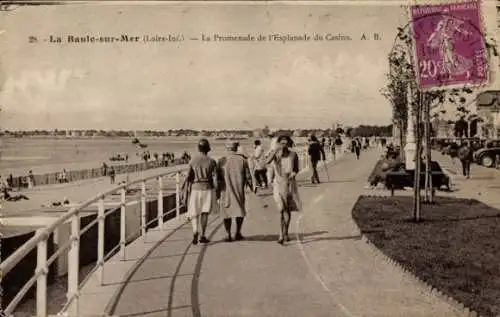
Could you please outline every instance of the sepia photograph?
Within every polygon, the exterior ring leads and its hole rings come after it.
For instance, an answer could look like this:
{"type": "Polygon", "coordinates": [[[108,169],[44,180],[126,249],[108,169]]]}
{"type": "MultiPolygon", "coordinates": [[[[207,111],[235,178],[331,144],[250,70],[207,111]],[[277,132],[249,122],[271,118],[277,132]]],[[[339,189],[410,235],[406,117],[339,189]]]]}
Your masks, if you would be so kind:
{"type": "Polygon", "coordinates": [[[500,2],[491,0],[330,0],[322,1],[0,1],[0,317],[62,316],[71,317],[444,317],[500,317],[500,47],[500,2]]]}

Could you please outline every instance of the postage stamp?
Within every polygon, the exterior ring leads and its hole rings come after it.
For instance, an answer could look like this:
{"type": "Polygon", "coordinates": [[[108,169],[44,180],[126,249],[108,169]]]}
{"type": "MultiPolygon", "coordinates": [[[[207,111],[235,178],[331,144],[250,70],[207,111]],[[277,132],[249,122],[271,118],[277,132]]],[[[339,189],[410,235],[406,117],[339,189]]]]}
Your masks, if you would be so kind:
{"type": "Polygon", "coordinates": [[[481,12],[481,1],[469,1],[460,3],[429,5],[410,6],[410,14],[413,42],[414,61],[417,71],[418,83],[420,90],[431,90],[464,86],[476,86],[485,84],[488,80],[488,57],[486,49],[481,12]]]}

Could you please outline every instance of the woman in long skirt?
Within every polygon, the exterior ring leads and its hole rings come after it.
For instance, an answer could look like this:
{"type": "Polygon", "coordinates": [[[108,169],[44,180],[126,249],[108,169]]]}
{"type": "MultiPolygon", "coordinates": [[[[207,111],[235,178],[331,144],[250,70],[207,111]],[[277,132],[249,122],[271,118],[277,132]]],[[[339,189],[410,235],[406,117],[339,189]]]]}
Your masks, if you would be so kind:
{"type": "Polygon", "coordinates": [[[289,234],[289,229],[292,211],[300,211],[301,205],[296,178],[299,171],[299,159],[297,153],[289,149],[294,144],[290,137],[286,136],[279,136],[277,144],[277,148],[271,152],[267,158],[267,163],[270,164],[274,171],[273,192],[273,197],[281,217],[279,238],[277,242],[283,245],[285,241],[290,241],[289,234]]]}

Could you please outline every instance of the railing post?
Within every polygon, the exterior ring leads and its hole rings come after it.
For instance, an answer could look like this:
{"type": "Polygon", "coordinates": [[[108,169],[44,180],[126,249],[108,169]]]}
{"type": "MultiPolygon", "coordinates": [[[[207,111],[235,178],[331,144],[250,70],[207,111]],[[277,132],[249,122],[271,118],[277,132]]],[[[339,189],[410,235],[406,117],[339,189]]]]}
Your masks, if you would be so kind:
{"type": "Polygon", "coordinates": [[[69,316],[79,317],[79,300],[78,296],[79,276],[79,260],[80,224],[80,220],[78,212],[72,216],[71,221],[71,240],[72,240],[70,249],[68,253],[68,289],[67,298],[69,302],[69,316]]]}
{"type": "Polygon", "coordinates": [[[48,271],[47,262],[47,238],[45,238],[37,244],[37,272],[43,272],[37,277],[36,296],[36,312],[38,317],[43,317],[47,316],[47,275],[48,271]]]}
{"type": "Polygon", "coordinates": [[[145,239],[146,231],[146,225],[147,221],[146,212],[146,182],[144,181],[142,181],[141,186],[141,234],[142,234],[144,239],[145,239]]]}
{"type": "Polygon", "coordinates": [[[157,204],[158,208],[157,212],[158,210],[157,218],[158,216],[158,226],[160,230],[163,230],[163,183],[163,178],[164,177],[160,176],[158,178],[158,202],[157,204]]]}
{"type": "Polygon", "coordinates": [[[99,282],[101,286],[103,282],[104,268],[104,258],[105,222],[105,214],[104,201],[104,197],[101,197],[98,202],[98,242],[98,249],[97,270],[97,274],[99,282]]]}
{"type": "Polygon", "coordinates": [[[176,175],[176,196],[175,194],[176,202],[176,219],[179,220],[180,218],[180,172],[177,172],[176,175]]]}
{"type": "Polygon", "coordinates": [[[122,260],[125,260],[125,256],[126,236],[126,188],[122,188],[120,191],[121,195],[120,220],[120,251],[122,260]]]}

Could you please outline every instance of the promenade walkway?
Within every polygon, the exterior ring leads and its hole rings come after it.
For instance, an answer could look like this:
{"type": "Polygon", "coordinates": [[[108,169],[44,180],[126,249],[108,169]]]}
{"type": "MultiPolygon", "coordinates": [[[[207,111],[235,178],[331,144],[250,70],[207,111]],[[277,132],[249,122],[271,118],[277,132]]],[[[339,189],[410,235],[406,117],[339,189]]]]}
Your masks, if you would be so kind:
{"type": "MultiPolygon", "coordinates": [[[[458,312],[412,279],[406,278],[401,271],[373,254],[351,218],[351,211],[359,196],[364,190],[366,179],[379,155],[376,150],[363,152],[359,161],[350,155],[328,165],[330,180],[318,185],[311,185],[305,181],[311,174],[307,171],[299,176],[301,183],[300,191],[304,205],[304,211],[293,215],[291,233],[292,241],[283,246],[276,243],[279,226],[279,218],[269,192],[261,193],[259,197],[251,196],[249,203],[250,213],[243,228],[246,241],[223,243],[225,233],[218,215],[212,216],[208,232],[212,242],[207,245],[191,245],[192,232],[189,223],[179,222],[179,227],[153,246],[153,236],[158,237],[160,233],[152,233],[145,242],[140,241],[129,246],[135,250],[127,251],[127,263],[136,263],[135,267],[124,263],[121,269],[129,271],[127,283],[112,281],[119,269],[108,270],[103,287],[95,286],[82,290],[81,310],[83,314],[97,313],[91,307],[106,306],[110,316],[192,316],[196,317],[253,316],[378,317],[403,316],[407,317],[460,316],[458,312]],[[138,261],[137,250],[152,247],[152,251],[138,261]],[[106,295],[112,289],[113,294],[111,301],[106,295]]],[[[326,181],[324,168],[319,176],[326,181]]]]}
{"type": "Polygon", "coordinates": [[[462,198],[473,198],[491,206],[496,208],[500,208],[500,199],[498,195],[498,191],[500,188],[500,170],[493,168],[488,168],[475,164],[471,164],[471,172],[470,179],[466,179],[462,174],[462,169],[460,161],[456,160],[454,165],[450,157],[437,152],[433,152],[433,159],[437,160],[440,164],[450,175],[453,181],[453,191],[451,195],[462,198]]]}

